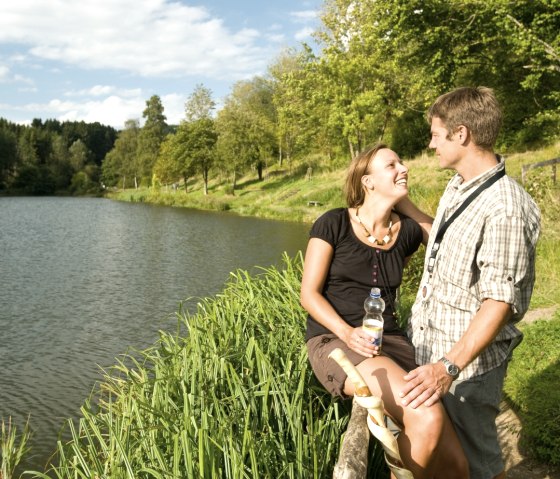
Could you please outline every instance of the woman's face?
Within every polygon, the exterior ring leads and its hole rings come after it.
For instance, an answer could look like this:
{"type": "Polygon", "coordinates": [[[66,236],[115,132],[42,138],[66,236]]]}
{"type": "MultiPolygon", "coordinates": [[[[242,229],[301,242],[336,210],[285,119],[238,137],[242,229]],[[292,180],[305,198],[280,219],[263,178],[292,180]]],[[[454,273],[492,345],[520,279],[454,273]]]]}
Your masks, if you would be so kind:
{"type": "Polygon", "coordinates": [[[370,162],[368,169],[368,173],[362,178],[367,188],[369,186],[379,193],[400,198],[406,196],[408,192],[408,169],[402,162],[398,155],[393,151],[387,148],[378,151],[374,157],[370,162]]]}

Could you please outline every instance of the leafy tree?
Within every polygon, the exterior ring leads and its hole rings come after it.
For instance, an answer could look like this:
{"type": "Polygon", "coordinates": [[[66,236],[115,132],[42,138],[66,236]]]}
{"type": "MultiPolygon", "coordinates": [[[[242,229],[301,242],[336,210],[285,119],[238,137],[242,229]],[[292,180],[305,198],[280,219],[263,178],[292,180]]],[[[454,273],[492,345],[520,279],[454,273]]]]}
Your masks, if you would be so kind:
{"type": "Polygon", "coordinates": [[[70,146],[69,150],[69,161],[71,166],[75,172],[81,171],[89,161],[91,157],[91,153],[88,149],[83,141],[78,139],[70,146]]]}
{"type": "Polygon", "coordinates": [[[119,133],[113,149],[107,154],[102,165],[102,181],[108,185],[115,185],[119,179],[122,181],[122,188],[126,188],[126,178],[133,178],[135,186],[137,188],[137,179],[140,169],[138,162],[137,152],[139,147],[139,143],[140,129],[138,120],[132,119],[126,121],[124,130],[119,133]]]}
{"type": "MultiPolygon", "coordinates": [[[[61,191],[65,190],[69,187],[73,174],[75,171],[71,163],[69,150],[65,140],[60,134],[54,133],[52,141],[52,150],[48,165],[55,182],[56,191],[61,191]]],[[[46,121],[44,125],[48,125],[46,121]]]]}
{"type": "Polygon", "coordinates": [[[0,189],[4,189],[9,186],[10,180],[14,173],[14,169],[17,161],[17,137],[13,132],[6,128],[4,128],[0,124],[0,189]]]}
{"type": "Polygon", "coordinates": [[[272,84],[272,97],[276,112],[276,132],[279,151],[279,163],[281,167],[284,158],[289,162],[294,155],[311,151],[313,144],[313,135],[319,123],[310,113],[309,104],[309,84],[307,64],[313,58],[310,50],[300,52],[293,50],[287,50],[281,54],[269,68],[272,84]]]}
{"type": "Polygon", "coordinates": [[[277,152],[276,111],[273,100],[273,83],[269,80],[255,76],[252,80],[239,82],[234,85],[232,92],[228,97],[223,108],[218,115],[218,131],[221,143],[220,149],[225,155],[220,157],[228,170],[234,172],[234,188],[237,170],[251,165],[256,168],[259,180],[263,180],[263,170],[267,160],[277,152]]]}
{"type": "Polygon", "coordinates": [[[161,145],[167,133],[166,117],[164,114],[164,108],[158,95],[153,95],[146,103],[146,107],[143,112],[143,117],[145,121],[144,125],[141,129],[138,138],[138,146],[137,150],[138,162],[139,167],[138,172],[139,176],[145,180],[151,178],[153,167],[157,160],[161,145]]]}
{"type": "MultiPolygon", "coordinates": [[[[183,173],[182,168],[183,166],[180,158],[179,147],[176,134],[169,134],[162,143],[158,157],[153,169],[153,173],[157,181],[165,185],[175,182],[183,173]]],[[[187,183],[189,175],[185,175],[184,179],[185,185],[185,191],[187,188],[187,183]]]]}
{"type": "Polygon", "coordinates": [[[208,188],[209,172],[215,157],[215,148],[217,140],[217,135],[213,113],[215,106],[211,91],[202,85],[197,85],[195,89],[185,104],[186,121],[182,122],[177,131],[177,138],[181,145],[180,149],[183,160],[182,170],[184,173],[195,170],[202,174],[204,185],[204,194],[208,195],[208,188]]]}

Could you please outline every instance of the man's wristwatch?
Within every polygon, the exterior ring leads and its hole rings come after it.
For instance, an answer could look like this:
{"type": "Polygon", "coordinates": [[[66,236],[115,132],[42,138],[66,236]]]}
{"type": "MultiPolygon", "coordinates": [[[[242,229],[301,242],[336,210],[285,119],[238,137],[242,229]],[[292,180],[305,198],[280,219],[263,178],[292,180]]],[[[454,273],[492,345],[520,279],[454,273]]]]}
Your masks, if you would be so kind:
{"type": "Polygon", "coordinates": [[[446,371],[448,375],[455,379],[459,376],[460,372],[460,371],[459,367],[450,361],[445,357],[443,357],[439,360],[445,365],[446,371]]]}

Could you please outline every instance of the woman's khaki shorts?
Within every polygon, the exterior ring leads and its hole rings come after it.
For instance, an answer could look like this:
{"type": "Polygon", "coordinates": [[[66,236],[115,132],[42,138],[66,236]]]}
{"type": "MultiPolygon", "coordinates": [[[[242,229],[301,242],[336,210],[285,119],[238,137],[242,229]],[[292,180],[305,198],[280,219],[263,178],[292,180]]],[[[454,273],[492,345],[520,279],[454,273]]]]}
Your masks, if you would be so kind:
{"type": "MultiPolygon", "coordinates": [[[[347,397],[343,392],[344,386],[347,376],[340,366],[333,360],[328,358],[329,354],[336,348],[340,348],[354,365],[358,365],[367,358],[350,349],[343,341],[334,334],[326,334],[310,338],[306,343],[309,360],[315,375],[324,388],[334,396],[347,397]]],[[[416,368],[413,346],[405,336],[384,334],[381,355],[389,357],[393,360],[407,372],[416,368]]]]}

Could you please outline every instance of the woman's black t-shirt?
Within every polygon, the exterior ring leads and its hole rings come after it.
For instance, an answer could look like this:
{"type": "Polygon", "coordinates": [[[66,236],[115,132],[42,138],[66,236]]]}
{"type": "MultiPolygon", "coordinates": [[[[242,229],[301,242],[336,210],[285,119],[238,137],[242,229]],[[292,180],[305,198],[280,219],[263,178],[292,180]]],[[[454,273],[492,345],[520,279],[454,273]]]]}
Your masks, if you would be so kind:
{"type": "MultiPolygon", "coordinates": [[[[319,238],[329,243],[335,249],[322,293],[340,316],[353,327],[361,326],[364,313],[363,304],[372,287],[379,287],[385,302],[384,323],[384,333],[389,334],[404,334],[397,324],[394,308],[397,288],[401,285],[405,258],[412,255],[418,248],[422,240],[422,232],[420,226],[410,218],[400,215],[401,227],[393,246],[386,250],[367,245],[357,238],[352,228],[347,208],[337,208],[327,212],[317,219],[310,230],[310,238],[319,238]]],[[[315,336],[332,332],[308,315],[307,324],[306,341],[315,336]]]]}

